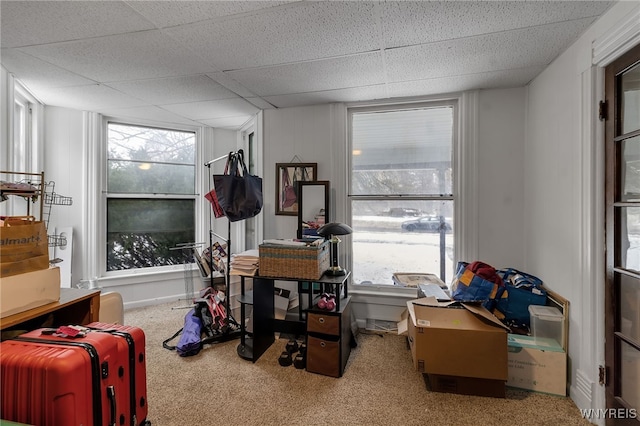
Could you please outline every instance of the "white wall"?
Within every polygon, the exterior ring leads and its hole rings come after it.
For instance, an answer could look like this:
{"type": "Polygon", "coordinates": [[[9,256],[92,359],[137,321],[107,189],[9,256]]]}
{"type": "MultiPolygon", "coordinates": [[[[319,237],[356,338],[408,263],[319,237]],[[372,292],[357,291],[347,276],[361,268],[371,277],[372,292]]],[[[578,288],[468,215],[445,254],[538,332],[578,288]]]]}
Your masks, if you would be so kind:
{"type": "MultiPolygon", "coordinates": [[[[331,174],[332,167],[331,146],[332,129],[331,114],[331,105],[320,105],[296,108],[272,109],[264,111],[264,136],[263,143],[264,151],[263,168],[264,172],[263,181],[264,204],[263,208],[264,226],[264,238],[295,238],[297,231],[297,216],[289,216],[275,215],[275,164],[295,162],[318,163],[317,171],[319,180],[330,180],[333,187],[334,183],[331,174]]],[[[331,218],[335,218],[333,205],[331,218]]]]}
{"type": "MultiPolygon", "coordinates": [[[[523,237],[524,181],[524,141],[526,92],[524,88],[498,90],[484,90],[479,92],[478,111],[477,169],[478,173],[478,259],[488,263],[498,268],[509,267],[525,270],[523,237]]],[[[465,259],[471,261],[477,259],[465,259]]]]}
{"type": "Polygon", "coordinates": [[[598,364],[602,364],[604,342],[603,325],[604,252],[602,246],[604,229],[603,216],[602,136],[603,129],[596,117],[596,104],[600,99],[601,75],[592,65],[592,54],[594,47],[602,37],[615,30],[631,15],[637,21],[640,7],[637,2],[618,2],[530,84],[528,92],[524,177],[524,229],[525,265],[528,271],[542,278],[548,286],[570,300],[569,348],[571,396],[579,408],[605,408],[603,388],[597,384],[598,364]]]}
{"type": "Polygon", "coordinates": [[[55,182],[55,192],[61,195],[71,197],[73,204],[69,206],[52,206],[49,218],[49,233],[53,233],[54,227],[73,227],[73,235],[71,248],[73,252],[71,283],[77,283],[82,279],[86,279],[83,270],[82,247],[81,243],[84,237],[82,228],[83,206],[87,203],[84,199],[84,185],[88,184],[84,171],[83,118],[82,112],[64,108],[46,107],[44,114],[44,162],[45,180],[55,182]]]}

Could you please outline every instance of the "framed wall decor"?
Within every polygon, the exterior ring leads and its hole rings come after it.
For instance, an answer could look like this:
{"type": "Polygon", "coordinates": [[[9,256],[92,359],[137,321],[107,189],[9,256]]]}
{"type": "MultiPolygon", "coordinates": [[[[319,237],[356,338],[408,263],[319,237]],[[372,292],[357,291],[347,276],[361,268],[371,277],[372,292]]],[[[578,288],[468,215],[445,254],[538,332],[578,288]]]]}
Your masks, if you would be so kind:
{"type": "Polygon", "coordinates": [[[297,187],[297,183],[303,181],[315,181],[317,178],[317,163],[276,163],[276,209],[275,214],[278,215],[298,216],[297,187]]]}

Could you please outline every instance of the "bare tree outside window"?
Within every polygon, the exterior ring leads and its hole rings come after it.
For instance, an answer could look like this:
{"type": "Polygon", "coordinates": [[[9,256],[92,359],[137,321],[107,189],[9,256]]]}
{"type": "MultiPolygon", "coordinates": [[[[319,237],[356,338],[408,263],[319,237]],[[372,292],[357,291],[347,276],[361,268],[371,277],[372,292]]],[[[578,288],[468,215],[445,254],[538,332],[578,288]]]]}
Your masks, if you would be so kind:
{"type": "Polygon", "coordinates": [[[108,123],[107,224],[107,271],[181,264],[184,260],[181,251],[170,250],[178,244],[193,242],[195,237],[195,175],[196,143],[195,133],[165,129],[108,123]]]}

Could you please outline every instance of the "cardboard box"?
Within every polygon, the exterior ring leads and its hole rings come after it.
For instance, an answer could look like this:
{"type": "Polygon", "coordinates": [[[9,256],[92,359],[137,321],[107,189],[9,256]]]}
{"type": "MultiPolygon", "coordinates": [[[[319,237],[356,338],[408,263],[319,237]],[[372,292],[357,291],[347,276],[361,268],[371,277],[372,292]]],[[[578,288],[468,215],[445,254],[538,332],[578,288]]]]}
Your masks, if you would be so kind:
{"type": "Polygon", "coordinates": [[[507,328],[492,314],[479,304],[454,302],[440,303],[434,298],[423,298],[407,302],[407,309],[405,317],[398,325],[399,334],[407,334],[415,369],[423,373],[435,375],[497,380],[502,382],[502,387],[507,379],[507,328]]]}
{"type": "Polygon", "coordinates": [[[1,217],[0,222],[0,264],[0,277],[4,278],[33,271],[46,270],[49,266],[49,253],[46,226],[43,221],[35,221],[32,216],[19,216],[15,217],[1,217]]]}
{"type": "Polygon", "coordinates": [[[0,277],[0,317],[2,318],[44,305],[50,303],[59,301],[60,295],[60,272],[59,267],[51,267],[51,268],[5,277],[0,277]]]}
{"type": "Polygon", "coordinates": [[[508,375],[507,386],[556,395],[566,396],[567,378],[567,357],[565,352],[559,344],[553,339],[535,338],[531,336],[525,336],[509,334],[508,339],[508,375]]]}
{"type": "Polygon", "coordinates": [[[506,398],[506,391],[505,382],[502,380],[485,379],[440,375],[433,374],[423,374],[428,389],[433,392],[439,392],[481,396],[506,398]]]}

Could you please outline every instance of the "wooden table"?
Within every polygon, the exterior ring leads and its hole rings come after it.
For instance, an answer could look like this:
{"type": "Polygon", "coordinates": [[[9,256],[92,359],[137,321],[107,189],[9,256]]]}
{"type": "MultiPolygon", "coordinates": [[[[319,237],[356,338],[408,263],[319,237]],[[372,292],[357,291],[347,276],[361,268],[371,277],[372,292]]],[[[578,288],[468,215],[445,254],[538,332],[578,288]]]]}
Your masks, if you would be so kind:
{"type": "Polygon", "coordinates": [[[86,289],[61,288],[60,298],[58,302],[51,303],[12,315],[0,319],[0,330],[11,329],[23,329],[40,328],[46,322],[46,327],[54,327],[64,325],[82,325],[99,320],[100,298],[100,289],[94,289],[90,290],[86,289]]]}

